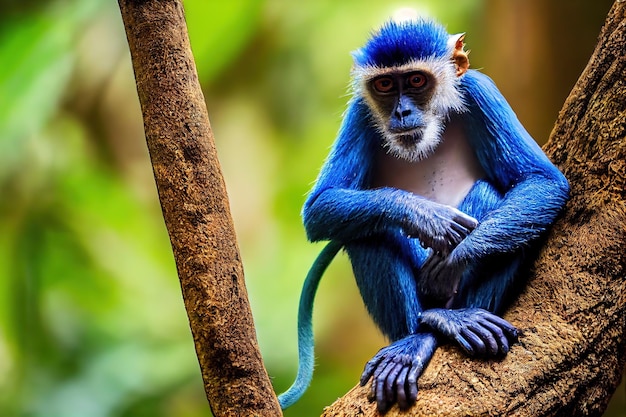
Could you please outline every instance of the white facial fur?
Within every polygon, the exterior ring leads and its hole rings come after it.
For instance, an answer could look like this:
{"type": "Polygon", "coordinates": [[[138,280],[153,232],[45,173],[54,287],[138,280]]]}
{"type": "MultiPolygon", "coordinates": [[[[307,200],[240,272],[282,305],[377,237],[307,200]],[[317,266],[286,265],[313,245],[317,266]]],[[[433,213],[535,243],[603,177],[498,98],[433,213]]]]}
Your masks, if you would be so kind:
{"type": "MultiPolygon", "coordinates": [[[[437,58],[430,58],[423,60],[415,60],[401,66],[384,68],[372,66],[357,66],[352,70],[353,80],[353,87],[355,94],[363,96],[368,103],[377,129],[384,139],[383,145],[390,154],[411,162],[415,162],[430,156],[439,144],[445,123],[451,112],[460,113],[466,110],[462,95],[458,88],[459,78],[452,60],[437,58]],[[366,85],[375,77],[387,74],[412,72],[410,71],[420,71],[431,74],[435,84],[430,101],[422,108],[423,114],[424,128],[398,133],[390,132],[388,128],[391,115],[387,114],[381,114],[374,99],[366,85]]],[[[454,45],[450,44],[450,57],[452,57],[454,45]]]]}

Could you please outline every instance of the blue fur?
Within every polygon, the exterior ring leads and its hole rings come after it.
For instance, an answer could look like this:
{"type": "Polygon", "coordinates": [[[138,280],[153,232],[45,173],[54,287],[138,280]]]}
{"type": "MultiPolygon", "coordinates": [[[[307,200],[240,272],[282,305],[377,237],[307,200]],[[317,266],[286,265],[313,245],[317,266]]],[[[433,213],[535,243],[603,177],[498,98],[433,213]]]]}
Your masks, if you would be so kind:
{"type": "Polygon", "coordinates": [[[313,266],[310,270],[305,280],[300,301],[298,315],[298,329],[299,367],[297,376],[295,381],[287,391],[278,396],[278,400],[282,410],[295,403],[304,393],[308,387],[312,378],[314,365],[314,339],[312,325],[312,313],[314,297],[322,276],[326,269],[341,247],[337,242],[331,241],[320,253],[313,266]]]}
{"type": "Polygon", "coordinates": [[[391,21],[384,24],[374,36],[368,41],[364,47],[354,52],[353,56],[356,64],[360,66],[368,66],[387,67],[403,65],[414,59],[423,59],[433,57],[445,57],[448,52],[447,46],[448,34],[443,26],[432,20],[422,19],[417,22],[413,21],[399,22],[391,21]]]}
{"type": "MultiPolygon", "coordinates": [[[[421,296],[417,288],[420,281],[420,269],[432,251],[423,248],[418,239],[407,237],[407,228],[416,223],[429,227],[423,213],[436,213],[438,217],[445,216],[440,206],[407,191],[391,188],[370,188],[376,151],[381,145],[382,138],[373,125],[369,109],[363,98],[358,94],[350,101],[335,143],[303,208],[303,220],[310,241],[331,240],[338,247],[344,246],[351,260],[356,280],[367,310],[381,330],[393,343],[368,363],[361,382],[380,376],[383,367],[396,364],[393,352],[403,352],[396,360],[404,361],[408,352],[431,352],[419,360],[425,367],[433,350],[415,346],[415,335],[431,333],[460,335],[455,329],[456,323],[485,319],[490,313],[469,314],[467,308],[478,308],[501,314],[521,286],[519,271],[556,218],[568,198],[569,188],[566,179],[548,159],[522,126],[511,108],[490,79],[477,71],[469,70],[458,83],[468,110],[461,115],[471,145],[486,177],[477,181],[459,206],[459,210],[477,219],[480,224],[450,253],[465,266],[450,310],[433,309],[435,302],[421,296]],[[430,322],[422,322],[422,313],[428,312],[430,322]]],[[[387,23],[354,56],[356,65],[381,67],[399,65],[418,59],[446,55],[448,35],[440,25],[426,19],[409,23],[387,23]]],[[[299,327],[301,362],[296,389],[280,405],[290,405],[303,393],[312,375],[313,339],[310,329],[310,312],[314,291],[306,283],[302,296],[299,327]]],[[[314,289],[332,255],[323,257],[323,268],[314,265],[314,289]]],[[[390,399],[379,391],[376,395],[380,411],[384,411],[390,399]]],[[[391,388],[405,384],[395,382],[391,388]]]]}

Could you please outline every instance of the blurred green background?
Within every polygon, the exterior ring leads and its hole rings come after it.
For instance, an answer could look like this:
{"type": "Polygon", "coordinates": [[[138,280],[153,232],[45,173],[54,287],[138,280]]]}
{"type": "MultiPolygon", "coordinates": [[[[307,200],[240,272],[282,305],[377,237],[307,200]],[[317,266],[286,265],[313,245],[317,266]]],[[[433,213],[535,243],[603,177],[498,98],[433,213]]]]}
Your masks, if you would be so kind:
{"type": "MultiPolygon", "coordinates": [[[[128,49],[117,3],[103,0],[1,1],[0,10],[0,416],[41,417],[207,416],[211,414],[204,393],[166,231],[163,223],[143,134],[143,128],[128,49]]],[[[299,217],[300,207],[334,138],[346,100],[351,62],[349,52],[360,46],[370,31],[399,7],[412,6],[445,22],[451,32],[465,32],[473,68],[480,68],[495,80],[533,136],[541,143],[547,139],[560,107],[591,54],[611,1],[478,0],[440,1],[385,1],[189,0],[185,2],[190,35],[229,192],[262,354],[277,391],[284,391],[293,380],[296,369],[296,311],[301,283],[320,246],[307,243],[299,217]]],[[[367,318],[345,258],[337,260],[321,284],[315,315],[318,363],[313,384],[305,396],[285,416],[315,416],[356,383],[363,365],[385,342],[367,318]]],[[[626,416],[624,385],[613,400],[607,416],[626,416]]]]}

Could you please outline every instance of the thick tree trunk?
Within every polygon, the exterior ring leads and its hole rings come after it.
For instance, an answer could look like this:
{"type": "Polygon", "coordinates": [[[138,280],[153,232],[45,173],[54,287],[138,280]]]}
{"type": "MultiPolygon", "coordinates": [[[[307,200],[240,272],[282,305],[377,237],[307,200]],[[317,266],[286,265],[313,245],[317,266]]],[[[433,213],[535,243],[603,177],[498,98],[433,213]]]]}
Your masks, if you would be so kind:
{"type": "Polygon", "coordinates": [[[172,245],[187,311],[208,399],[215,416],[280,416],[281,412],[263,364],[257,342],[226,192],[203,97],[190,48],[182,3],[175,0],[119,0],[131,54],[144,121],[145,132],[164,217],[172,245]]]}
{"type": "MultiPolygon", "coordinates": [[[[386,416],[569,416],[601,416],[618,383],[626,362],[626,48],[626,1],[618,0],[611,9],[593,56],[564,105],[545,150],[571,182],[571,198],[562,217],[552,230],[527,287],[505,317],[521,330],[520,341],[503,361],[468,360],[456,347],[440,348],[420,380],[418,401],[409,412],[400,414],[396,406],[386,416]]],[[[356,387],[326,410],[323,416],[377,416],[376,406],[367,400],[367,388],[356,387]]]]}

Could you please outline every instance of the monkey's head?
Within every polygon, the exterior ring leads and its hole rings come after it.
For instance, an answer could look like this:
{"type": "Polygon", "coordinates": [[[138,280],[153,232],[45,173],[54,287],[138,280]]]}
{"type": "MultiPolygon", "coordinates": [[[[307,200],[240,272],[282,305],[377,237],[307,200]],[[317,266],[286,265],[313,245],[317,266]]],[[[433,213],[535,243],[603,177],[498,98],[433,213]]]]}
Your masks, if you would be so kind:
{"type": "Polygon", "coordinates": [[[467,54],[463,49],[463,34],[449,35],[441,25],[425,18],[397,21],[391,21],[382,26],[361,49],[353,52],[354,64],[352,72],[355,93],[362,96],[369,105],[373,124],[383,137],[383,144],[392,155],[413,162],[418,161],[429,156],[440,142],[445,123],[451,113],[465,111],[462,94],[458,87],[459,79],[466,71],[469,66],[467,54]]]}

